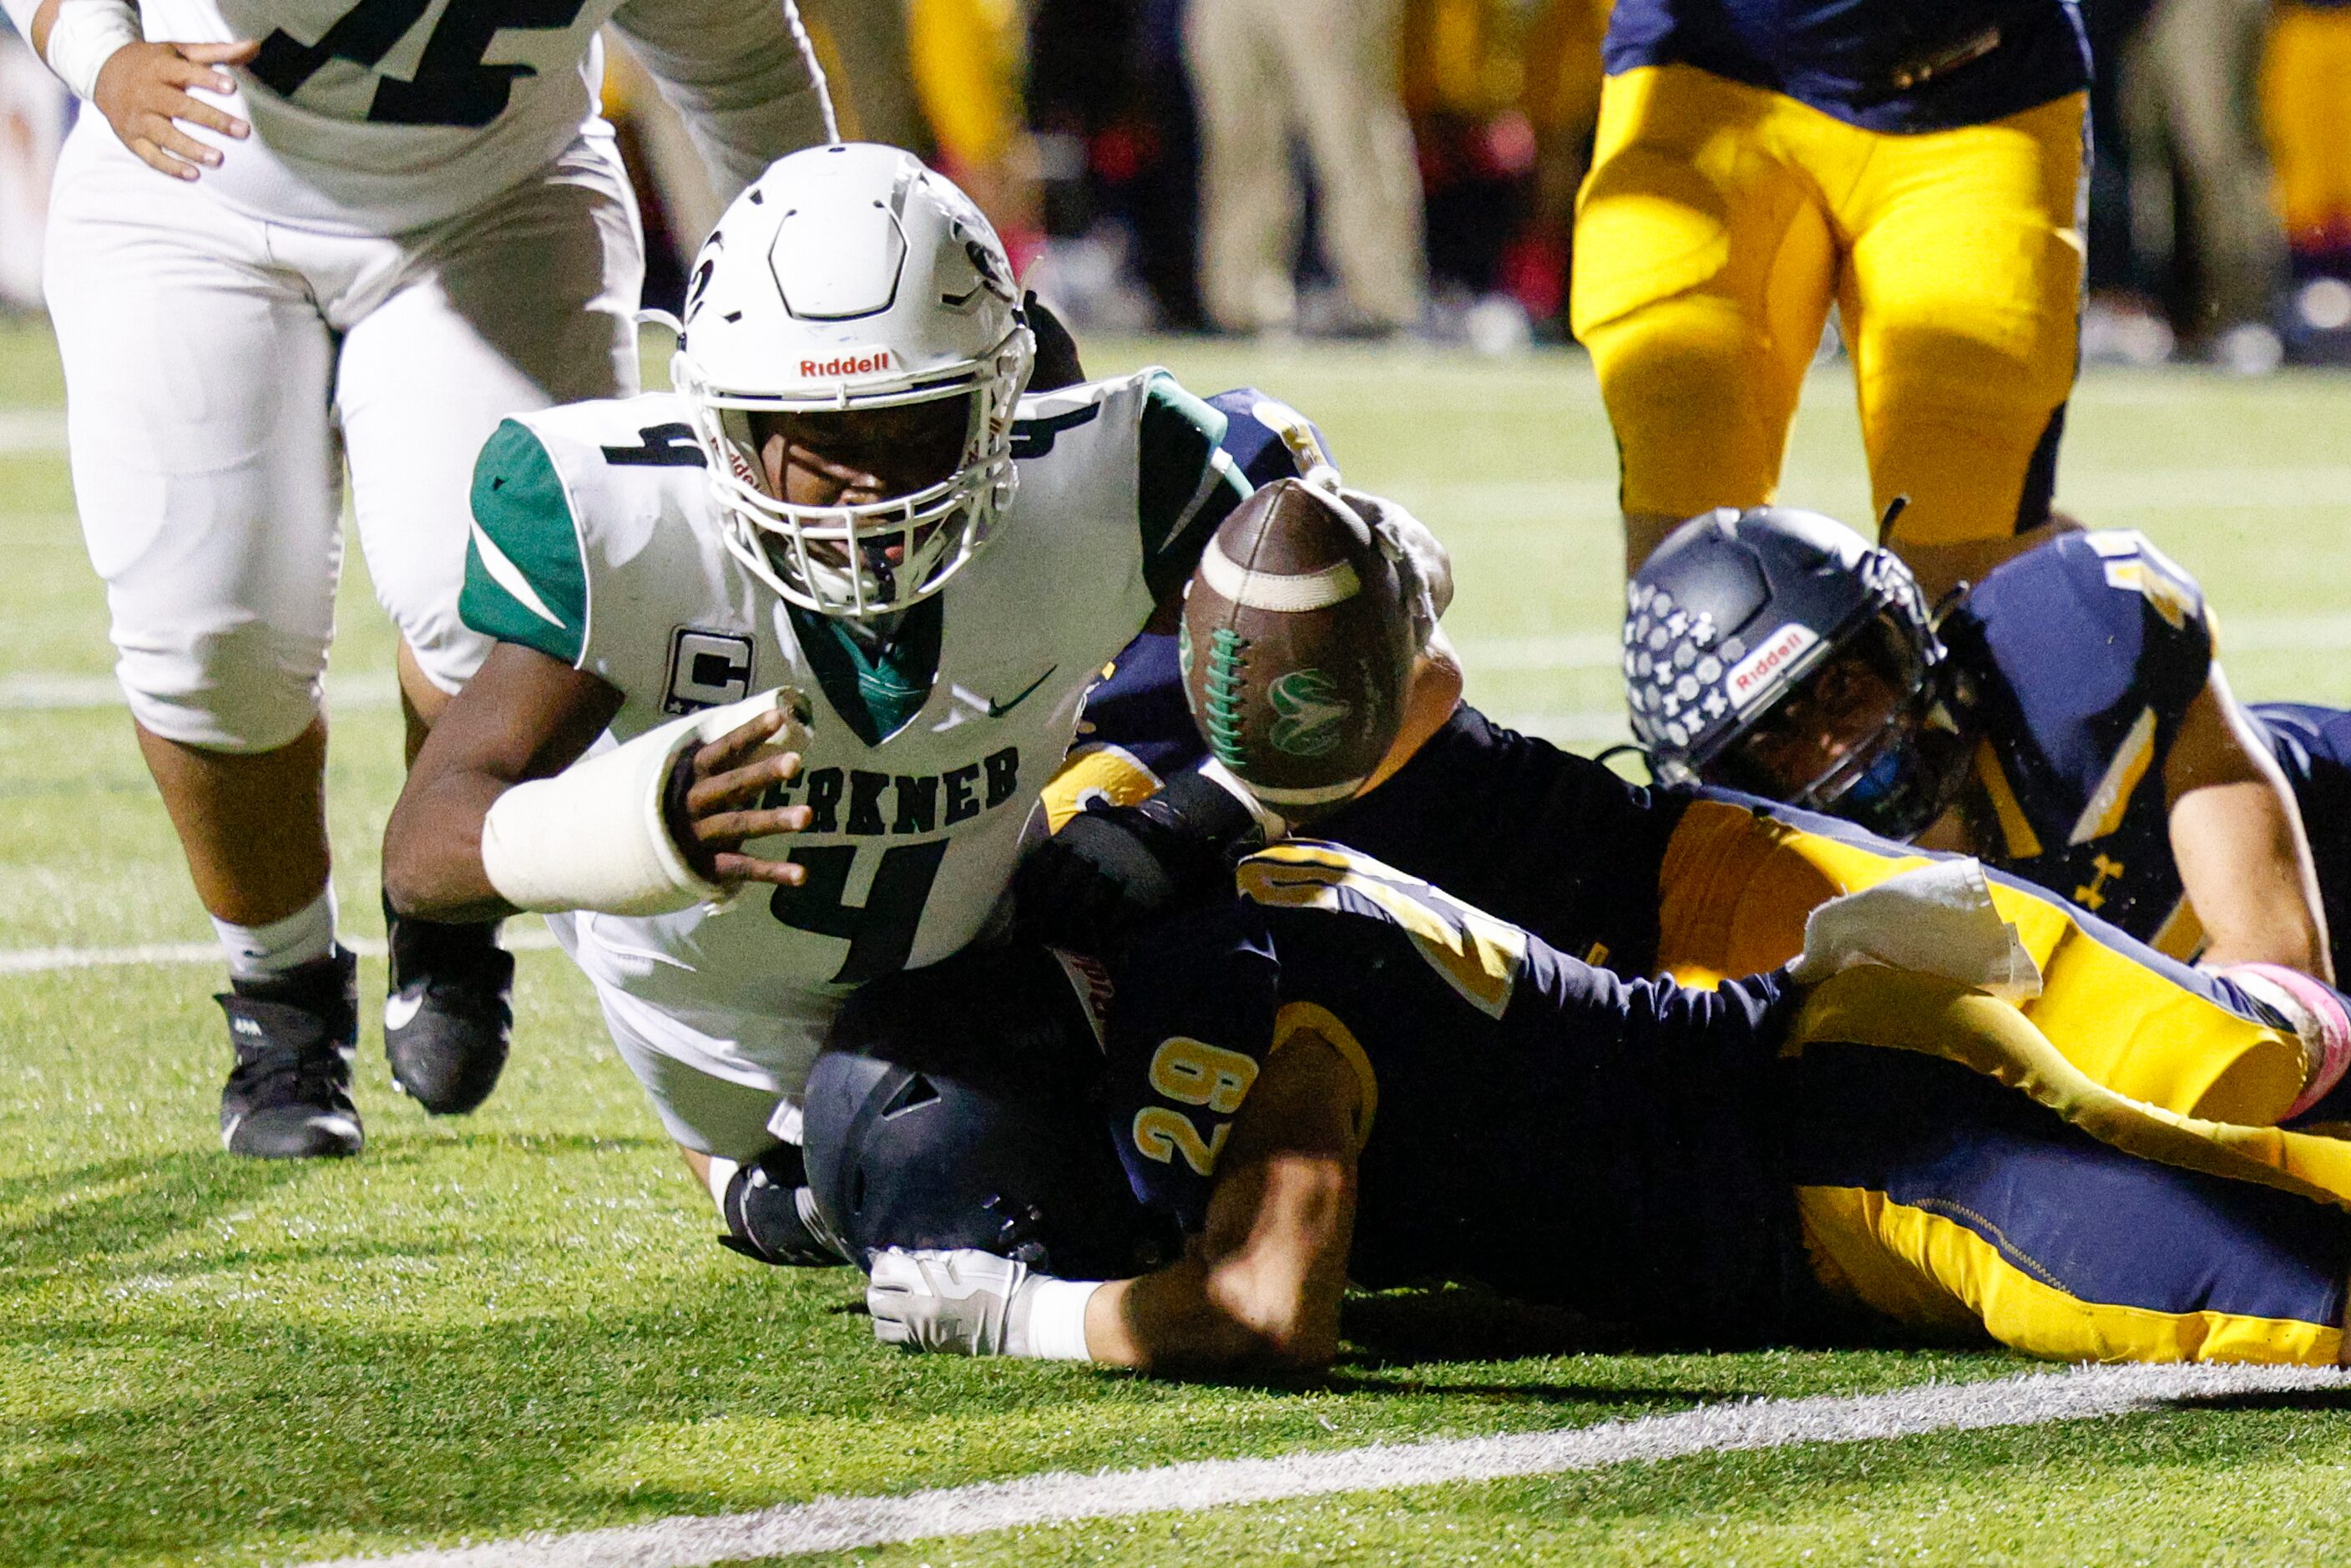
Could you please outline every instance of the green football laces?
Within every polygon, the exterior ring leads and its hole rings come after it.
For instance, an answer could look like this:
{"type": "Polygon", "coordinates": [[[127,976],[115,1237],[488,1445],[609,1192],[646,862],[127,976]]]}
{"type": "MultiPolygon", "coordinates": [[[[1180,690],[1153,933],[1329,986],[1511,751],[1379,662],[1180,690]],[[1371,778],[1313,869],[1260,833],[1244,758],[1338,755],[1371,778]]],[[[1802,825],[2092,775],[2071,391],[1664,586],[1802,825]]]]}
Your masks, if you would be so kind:
{"type": "Polygon", "coordinates": [[[1243,698],[1246,691],[1245,657],[1249,643],[1229,628],[1218,628],[1211,634],[1203,723],[1211,751],[1220,762],[1238,769],[1247,762],[1246,754],[1241,750],[1243,698]]]}

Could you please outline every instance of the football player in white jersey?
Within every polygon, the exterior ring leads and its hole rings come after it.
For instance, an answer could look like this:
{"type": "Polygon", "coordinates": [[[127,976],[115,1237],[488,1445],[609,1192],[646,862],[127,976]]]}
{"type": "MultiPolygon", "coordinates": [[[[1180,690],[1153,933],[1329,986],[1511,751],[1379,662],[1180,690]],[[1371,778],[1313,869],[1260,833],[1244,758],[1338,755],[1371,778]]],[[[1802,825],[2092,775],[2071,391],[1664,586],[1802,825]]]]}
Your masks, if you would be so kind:
{"type": "MultiPolygon", "coordinates": [[[[118,670],[147,758],[230,960],[227,1009],[237,1063],[222,1098],[223,1138],[233,1153],[268,1157],[356,1154],[362,1134],[348,1089],[358,1019],[354,959],[337,943],[321,789],[326,735],[320,695],[340,553],[340,492],[346,465],[371,579],[402,640],[398,663],[412,747],[490,645],[459,620],[468,476],[482,444],[507,413],[634,391],[642,240],[629,188],[597,108],[598,29],[611,21],[664,80],[729,192],[785,152],[831,139],[831,112],[788,0],[0,0],[54,70],[90,104],[62,153],[48,232],[46,287],[66,373],[72,476],[89,554],[107,584],[118,670]]],[[[395,1078],[432,1112],[467,1112],[489,1092],[506,1056],[510,965],[489,922],[447,926],[395,919],[386,1034],[395,1078]]]]}
{"type": "MultiPolygon", "coordinates": [[[[863,979],[937,961],[1002,927],[1015,861],[1041,828],[1039,794],[1071,743],[1086,693],[1110,658],[1155,619],[1170,626],[1200,550],[1249,486],[1217,443],[1225,417],[1158,369],[1022,397],[1035,347],[997,235],[961,191],[895,149],[851,144],[784,159],[726,211],[696,263],[671,392],[515,416],[490,440],[476,473],[464,616],[498,644],[428,740],[388,827],[384,879],[396,908],[446,920],[540,908],[598,991],[611,1034],[746,1249],[773,1260],[821,1255],[802,1228],[797,1093],[841,1000],[863,979]]],[[[1199,845],[1240,841],[1255,823],[1236,786],[1178,775],[1165,825],[1199,845]]],[[[1366,497],[1391,538],[1417,524],[1366,497]]]]}

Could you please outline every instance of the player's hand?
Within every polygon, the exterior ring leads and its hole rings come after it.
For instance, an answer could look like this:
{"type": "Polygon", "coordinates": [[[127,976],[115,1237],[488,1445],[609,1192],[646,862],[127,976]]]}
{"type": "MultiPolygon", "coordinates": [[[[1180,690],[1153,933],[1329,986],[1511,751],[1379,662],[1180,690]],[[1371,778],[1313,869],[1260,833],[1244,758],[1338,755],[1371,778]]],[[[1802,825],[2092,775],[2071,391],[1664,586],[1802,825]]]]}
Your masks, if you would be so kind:
{"type": "Polygon", "coordinates": [[[203,168],[217,167],[222,152],[186,134],[179,122],[198,125],[239,141],[251,134],[247,122],[191,95],[192,88],[224,96],[235,92],[235,81],[219,67],[246,64],[256,56],[259,42],[251,39],[225,44],[142,42],[124,45],[105,60],[94,86],[92,101],[123,143],[151,167],[175,178],[194,181],[203,168]]]}
{"type": "Polygon", "coordinates": [[[907,1251],[891,1248],[873,1255],[867,1301],[877,1341],[914,1352],[973,1355],[1020,1354],[1016,1321],[1031,1272],[1023,1263],[975,1249],[907,1251]]]}
{"type": "Polygon", "coordinates": [[[1416,646],[1426,647],[1435,624],[1449,606],[1454,591],[1449,554],[1425,524],[1397,502],[1367,492],[1342,487],[1338,495],[1373,530],[1386,555],[1395,561],[1404,580],[1405,598],[1413,616],[1416,646]]]}
{"type": "Polygon", "coordinates": [[[1019,920],[1024,936],[1071,951],[1096,954],[1139,922],[1221,881],[1228,886],[1233,864],[1240,856],[1263,846],[1263,832],[1255,817],[1226,790],[1195,772],[1178,773],[1158,795],[1133,807],[1091,807],[1032,849],[1016,873],[1014,884],[1019,920]]]}
{"type": "Polygon", "coordinates": [[[762,712],[714,742],[681,753],[664,801],[668,827],[687,861],[707,880],[729,886],[753,882],[798,886],[806,876],[803,868],[789,861],[764,859],[740,852],[747,841],[805,830],[813,815],[809,806],[762,806],[762,800],[799,776],[806,730],[787,706],[778,706],[762,712]]]}

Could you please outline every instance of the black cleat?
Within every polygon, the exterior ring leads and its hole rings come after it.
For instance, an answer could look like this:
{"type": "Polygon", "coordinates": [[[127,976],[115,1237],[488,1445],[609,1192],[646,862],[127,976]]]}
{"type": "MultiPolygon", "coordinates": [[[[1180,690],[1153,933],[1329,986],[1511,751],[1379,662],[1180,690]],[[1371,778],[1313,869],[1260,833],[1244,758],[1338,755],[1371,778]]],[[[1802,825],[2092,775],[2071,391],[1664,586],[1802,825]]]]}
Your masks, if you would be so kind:
{"type": "Polygon", "coordinates": [[[496,944],[499,922],[441,923],[398,915],[385,904],[390,958],[390,988],[384,1012],[386,1051],[396,1085],[434,1114],[462,1114],[476,1109],[494,1091],[507,1056],[512,1018],[509,998],[515,959],[496,944]]]}
{"type": "Polygon", "coordinates": [[[233,992],[215,997],[226,1014],[237,1062],[222,1093],[221,1124],[223,1142],[231,1154],[260,1158],[348,1157],[360,1153],[364,1134],[350,1092],[357,1032],[357,959],[340,946],[332,954],[279,977],[256,981],[232,980],[233,992]]]}

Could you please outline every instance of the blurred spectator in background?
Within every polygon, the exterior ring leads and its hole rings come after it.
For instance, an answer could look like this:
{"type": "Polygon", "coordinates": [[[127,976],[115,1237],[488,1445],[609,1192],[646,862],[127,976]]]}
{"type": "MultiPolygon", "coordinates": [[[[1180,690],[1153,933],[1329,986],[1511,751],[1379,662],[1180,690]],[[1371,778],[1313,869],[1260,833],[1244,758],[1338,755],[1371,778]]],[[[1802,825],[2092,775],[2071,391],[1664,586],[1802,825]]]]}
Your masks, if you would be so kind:
{"type": "Polygon", "coordinates": [[[2157,0],[2109,68],[2118,71],[2121,111],[2128,144],[2130,225],[2139,273],[2161,289],[2179,336],[2194,352],[2241,373],[2262,374],[2279,364],[2283,347],[2271,321],[2284,274],[2284,247],[2262,141],[2255,89],[2268,23],[2269,0],[2157,0]]]}
{"type": "Polygon", "coordinates": [[[2292,267],[2294,287],[2286,329],[2289,348],[2297,357],[2321,362],[2351,363],[2351,0],[2283,0],[2278,5],[2263,76],[2262,99],[2292,267]]]}
{"type": "Polygon", "coordinates": [[[1186,52],[1198,107],[1203,149],[1201,250],[1204,290],[1211,316],[1226,330],[1245,333],[1292,326],[1298,307],[1292,279],[1301,210],[1291,156],[1293,132],[1303,140],[1312,170],[1322,246],[1342,295],[1341,331],[1383,335],[1419,325],[1426,272],[1420,184],[1411,131],[1398,92],[1397,65],[1403,0],[1192,0],[1186,26],[1186,52]]]}
{"type": "Polygon", "coordinates": [[[1600,93],[1602,42],[1609,0],[1408,0],[1404,30],[1403,93],[1414,127],[1425,193],[1428,260],[1433,297],[1431,336],[1496,353],[1523,346],[1535,332],[1562,337],[1574,194],[1586,168],[1600,93]]]}
{"type": "MultiPolygon", "coordinates": [[[[1017,276],[1026,274],[1042,241],[1035,152],[1024,121],[1022,82],[1024,57],[1021,18],[1015,0],[908,0],[911,66],[918,104],[935,145],[928,156],[979,204],[1004,242],[1017,276]]],[[[828,7],[860,5],[887,11],[897,0],[825,0],[828,7]]],[[[921,152],[914,141],[897,142],[921,152]]]]}
{"type": "MultiPolygon", "coordinates": [[[[1017,268],[1025,271],[1040,246],[1035,156],[1022,119],[1020,19],[1015,0],[810,0],[799,15],[828,79],[843,139],[902,146],[940,167],[975,197],[998,231],[1017,268]]],[[[718,216],[719,207],[682,120],[662,99],[622,40],[608,33],[603,111],[615,126],[644,218],[647,246],[646,305],[674,310],[682,303],[686,265],[718,216]]]]}
{"type": "MultiPolygon", "coordinates": [[[[1099,331],[1296,329],[1380,333],[1405,327],[1494,352],[1566,334],[1576,195],[1592,160],[1609,0],[808,0],[802,15],[838,99],[844,134],[905,146],[944,168],[982,203],[1023,273],[1077,324],[1099,331]]],[[[2252,373],[2285,361],[2351,364],[2351,0],[2084,0],[2094,84],[2083,358],[2152,364],[2183,352],[2252,373]]],[[[699,156],[625,46],[609,38],[606,96],[647,219],[647,304],[677,304],[686,261],[717,213],[699,156]]],[[[42,208],[64,112],[55,81],[0,34],[0,308],[37,302],[42,208]]],[[[1972,7],[2011,27],[2032,25],[2055,0],[1922,0],[1888,24],[1916,32],[1972,7]]],[[[1821,0],[1823,16],[1854,10],[1821,0]]]]}
{"type": "Polygon", "coordinates": [[[916,91],[909,37],[909,0],[811,0],[800,12],[831,91],[844,140],[878,141],[903,147],[928,160],[936,151],[916,91]]]}
{"type": "Polygon", "coordinates": [[[1208,326],[1198,281],[1198,138],[1182,51],[1185,0],[1033,0],[1028,79],[1030,123],[1036,132],[1049,245],[1034,284],[1078,325],[1097,329],[1196,331],[1208,326]]]}
{"type": "Polygon", "coordinates": [[[0,313],[42,308],[41,261],[52,172],[68,124],[72,95],[5,22],[0,22],[0,313]]]}

